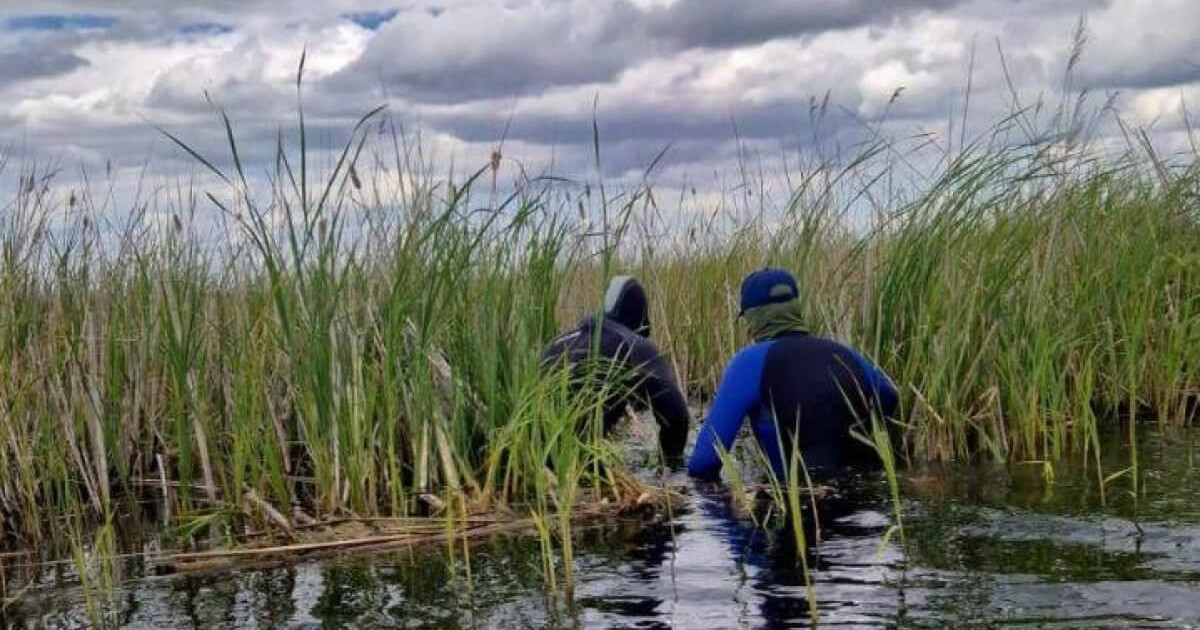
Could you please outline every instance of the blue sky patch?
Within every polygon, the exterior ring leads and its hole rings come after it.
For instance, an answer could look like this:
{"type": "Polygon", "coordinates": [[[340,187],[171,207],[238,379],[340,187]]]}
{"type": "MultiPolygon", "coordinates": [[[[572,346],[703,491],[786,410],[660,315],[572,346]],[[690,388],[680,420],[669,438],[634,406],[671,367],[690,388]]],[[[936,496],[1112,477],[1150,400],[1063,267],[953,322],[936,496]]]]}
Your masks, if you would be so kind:
{"type": "Polygon", "coordinates": [[[89,29],[108,29],[119,23],[119,19],[111,16],[92,14],[28,14],[9,18],[4,23],[9,30],[55,31],[89,29]]]}
{"type": "Polygon", "coordinates": [[[395,9],[383,11],[373,11],[350,13],[343,14],[342,17],[351,21],[369,30],[376,30],[386,23],[392,20],[398,15],[399,11],[395,9]]]}
{"type": "Polygon", "coordinates": [[[179,27],[179,33],[185,35],[222,35],[232,33],[235,29],[231,25],[214,22],[193,22],[184,24],[179,27]]]}

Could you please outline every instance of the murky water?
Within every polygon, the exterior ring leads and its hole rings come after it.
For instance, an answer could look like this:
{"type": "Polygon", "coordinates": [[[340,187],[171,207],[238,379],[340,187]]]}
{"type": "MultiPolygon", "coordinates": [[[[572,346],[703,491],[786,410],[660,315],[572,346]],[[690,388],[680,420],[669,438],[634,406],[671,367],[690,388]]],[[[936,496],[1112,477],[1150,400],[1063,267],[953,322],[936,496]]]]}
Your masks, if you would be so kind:
{"type": "MultiPolygon", "coordinates": [[[[1049,483],[1045,465],[949,467],[905,473],[905,549],[896,536],[884,543],[892,519],[883,481],[874,476],[839,482],[836,495],[821,504],[821,544],[811,552],[821,627],[954,628],[1200,628],[1200,474],[1194,461],[1200,453],[1200,431],[1153,435],[1145,428],[1139,437],[1142,470],[1135,499],[1131,475],[1121,476],[1107,484],[1103,503],[1096,468],[1058,464],[1049,483]]],[[[266,570],[246,570],[200,577],[172,576],[131,580],[120,590],[118,623],[131,627],[251,628],[300,627],[431,628],[762,628],[809,627],[811,620],[803,577],[788,532],[765,532],[736,517],[721,492],[696,488],[672,518],[648,527],[606,527],[580,531],[574,600],[548,597],[543,589],[541,560],[536,540],[510,537],[472,546],[470,565],[436,550],[418,550],[266,570]]],[[[5,627],[86,627],[86,600],[76,587],[33,590],[5,612],[5,627]]],[[[1104,474],[1119,471],[1128,460],[1126,436],[1114,433],[1104,443],[1104,474]]]]}

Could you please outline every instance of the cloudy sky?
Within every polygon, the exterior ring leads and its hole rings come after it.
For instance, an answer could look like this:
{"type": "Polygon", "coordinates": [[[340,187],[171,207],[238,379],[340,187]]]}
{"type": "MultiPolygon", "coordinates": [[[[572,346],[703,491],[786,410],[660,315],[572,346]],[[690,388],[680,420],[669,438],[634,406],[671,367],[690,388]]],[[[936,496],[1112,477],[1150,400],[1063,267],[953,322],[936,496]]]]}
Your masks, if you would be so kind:
{"type": "Polygon", "coordinates": [[[817,135],[845,145],[881,130],[896,138],[934,138],[945,145],[949,121],[962,121],[967,78],[972,82],[967,131],[980,131],[1019,101],[1023,105],[1060,100],[1074,31],[1084,17],[1088,44],[1069,89],[1088,89],[1097,106],[1114,95],[1122,118],[1148,128],[1165,151],[1182,151],[1189,145],[1180,107],[1200,100],[1200,2],[1194,0],[529,0],[30,0],[0,7],[0,143],[23,162],[52,160],[66,171],[112,167],[116,173],[133,172],[148,160],[161,173],[195,166],[152,127],[158,124],[206,150],[218,151],[224,133],[205,95],[232,114],[248,161],[265,160],[280,130],[294,122],[296,65],[304,48],[308,50],[305,102],[313,132],[326,143],[339,141],[358,115],[382,103],[395,120],[421,131],[443,163],[484,164],[503,135],[505,155],[538,169],[587,169],[593,116],[601,128],[606,175],[627,178],[670,143],[661,177],[702,184],[735,167],[740,142],[765,154],[813,143],[812,106],[828,96],[829,105],[817,135]]]}

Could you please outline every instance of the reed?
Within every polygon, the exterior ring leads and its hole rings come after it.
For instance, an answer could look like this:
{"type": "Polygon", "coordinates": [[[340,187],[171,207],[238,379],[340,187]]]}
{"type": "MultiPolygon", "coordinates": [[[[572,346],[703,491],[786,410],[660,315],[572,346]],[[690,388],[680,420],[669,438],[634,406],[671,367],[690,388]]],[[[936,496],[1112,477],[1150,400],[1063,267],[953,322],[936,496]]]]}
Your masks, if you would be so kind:
{"type": "MultiPolygon", "coordinates": [[[[651,184],[654,159],[642,183],[620,189],[523,175],[502,183],[503,155],[465,177],[441,178],[417,141],[376,110],[352,127],[326,170],[314,169],[304,123],[279,139],[266,181],[247,176],[232,116],[219,115],[229,139],[227,155],[207,156],[171,135],[208,178],[140,199],[118,221],[85,189],[59,189],[50,171],[22,170],[0,216],[0,509],[4,541],[26,544],[61,534],[67,515],[81,516],[99,531],[141,499],[180,533],[181,547],[234,538],[248,527],[280,530],[311,519],[432,516],[453,520],[481,511],[511,509],[533,516],[548,549],[558,549],[570,585],[570,505],[588,501],[628,501],[644,492],[623,470],[622,455],[578,419],[595,417],[601,391],[580,395],[559,375],[541,373],[541,346],[572,319],[595,310],[608,274],[638,274],[652,296],[656,338],[695,398],[709,396],[728,357],[746,341],[735,318],[737,286],[746,272],[769,263],[795,271],[812,328],[860,347],[888,372],[903,392],[903,426],[893,431],[891,462],[983,458],[1048,461],[1075,455],[1094,462],[1101,480],[1098,427],[1107,422],[1145,420],[1178,425],[1194,420],[1200,383],[1200,209],[1195,156],[1172,168],[1142,142],[1107,156],[1057,133],[1013,141],[1029,116],[1013,116],[904,184],[904,157],[893,143],[870,144],[850,160],[820,159],[789,175],[783,198],[745,197],[750,180],[715,206],[661,207],[651,184]]],[[[1131,489],[1139,490],[1136,461],[1131,461],[1131,489]]]]}
{"type": "Polygon", "coordinates": [[[539,349],[558,329],[554,308],[574,252],[570,228],[557,215],[550,186],[531,182],[482,211],[473,205],[487,168],[458,183],[432,181],[396,132],[390,135],[395,162],[364,181],[362,160],[374,112],[354,126],[336,162],[321,180],[308,171],[303,122],[298,129],[298,150],[281,138],[268,186],[255,189],[242,167],[234,122],[221,114],[229,139],[228,168],[172,136],[217,182],[208,189],[183,188],[149,212],[141,204],[124,225],[109,225],[86,192],[73,192],[65,209],[36,172],[25,173],[11,212],[3,214],[3,285],[0,498],[6,537],[31,542],[59,533],[80,539],[56,525],[66,514],[99,525],[149,499],[185,545],[232,538],[246,527],[272,527],[287,535],[295,523],[345,516],[444,516],[447,523],[478,509],[541,504],[556,520],[561,547],[570,559],[569,515],[585,484],[592,498],[619,504],[642,493],[625,478],[617,479],[619,457],[591,431],[575,431],[577,418],[590,416],[601,392],[577,391],[539,367],[539,349]]]}

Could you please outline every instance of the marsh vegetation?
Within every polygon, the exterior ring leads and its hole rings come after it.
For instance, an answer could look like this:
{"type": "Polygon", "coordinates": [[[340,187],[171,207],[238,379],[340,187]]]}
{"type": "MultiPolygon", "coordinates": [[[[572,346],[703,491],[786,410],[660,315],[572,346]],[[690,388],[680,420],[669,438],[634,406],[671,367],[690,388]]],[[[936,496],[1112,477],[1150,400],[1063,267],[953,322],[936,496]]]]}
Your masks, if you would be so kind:
{"type": "MultiPolygon", "coordinates": [[[[141,196],[117,214],[87,188],[57,187],[52,172],[25,166],[0,213],[0,523],[7,550],[32,559],[35,548],[75,560],[81,579],[103,584],[134,522],[151,524],[166,559],[178,552],[304,545],[303,530],[342,521],[387,522],[400,543],[437,542],[470,558],[463,540],[481,520],[504,521],[540,534],[547,583],[571,585],[572,518],[670,502],[670,493],[630,471],[624,454],[578,418],[596,418],[598,401],[539,369],[539,350],[564,324],[597,308],[601,286],[616,271],[638,275],[651,294],[656,338],[695,400],[711,394],[726,358],[745,341],[736,319],[736,286],[746,272],[770,263],[795,272],[812,329],[859,346],[901,386],[903,413],[887,455],[894,464],[956,461],[1037,462],[1048,481],[1064,457],[1085,463],[1101,492],[1140,493],[1137,447],[1118,466],[1101,454],[1101,429],[1116,423],[1134,446],[1147,423],[1182,426],[1194,420],[1200,376],[1200,173],[1194,156],[1162,157],[1133,129],[1116,149],[1088,145],[1082,107],[1022,108],[971,140],[914,150],[888,139],[804,159],[772,179],[748,162],[739,185],[714,200],[687,191],[670,205],[652,184],[659,155],[638,184],[530,175],[500,155],[465,176],[439,173],[415,136],[377,110],[346,131],[342,149],[317,168],[302,119],[282,136],[265,177],[241,162],[234,118],[218,114],[230,141],[223,155],[206,155],[170,135],[196,161],[198,178],[141,196]]],[[[603,136],[597,127],[595,159],[603,164],[603,136]]]]}

